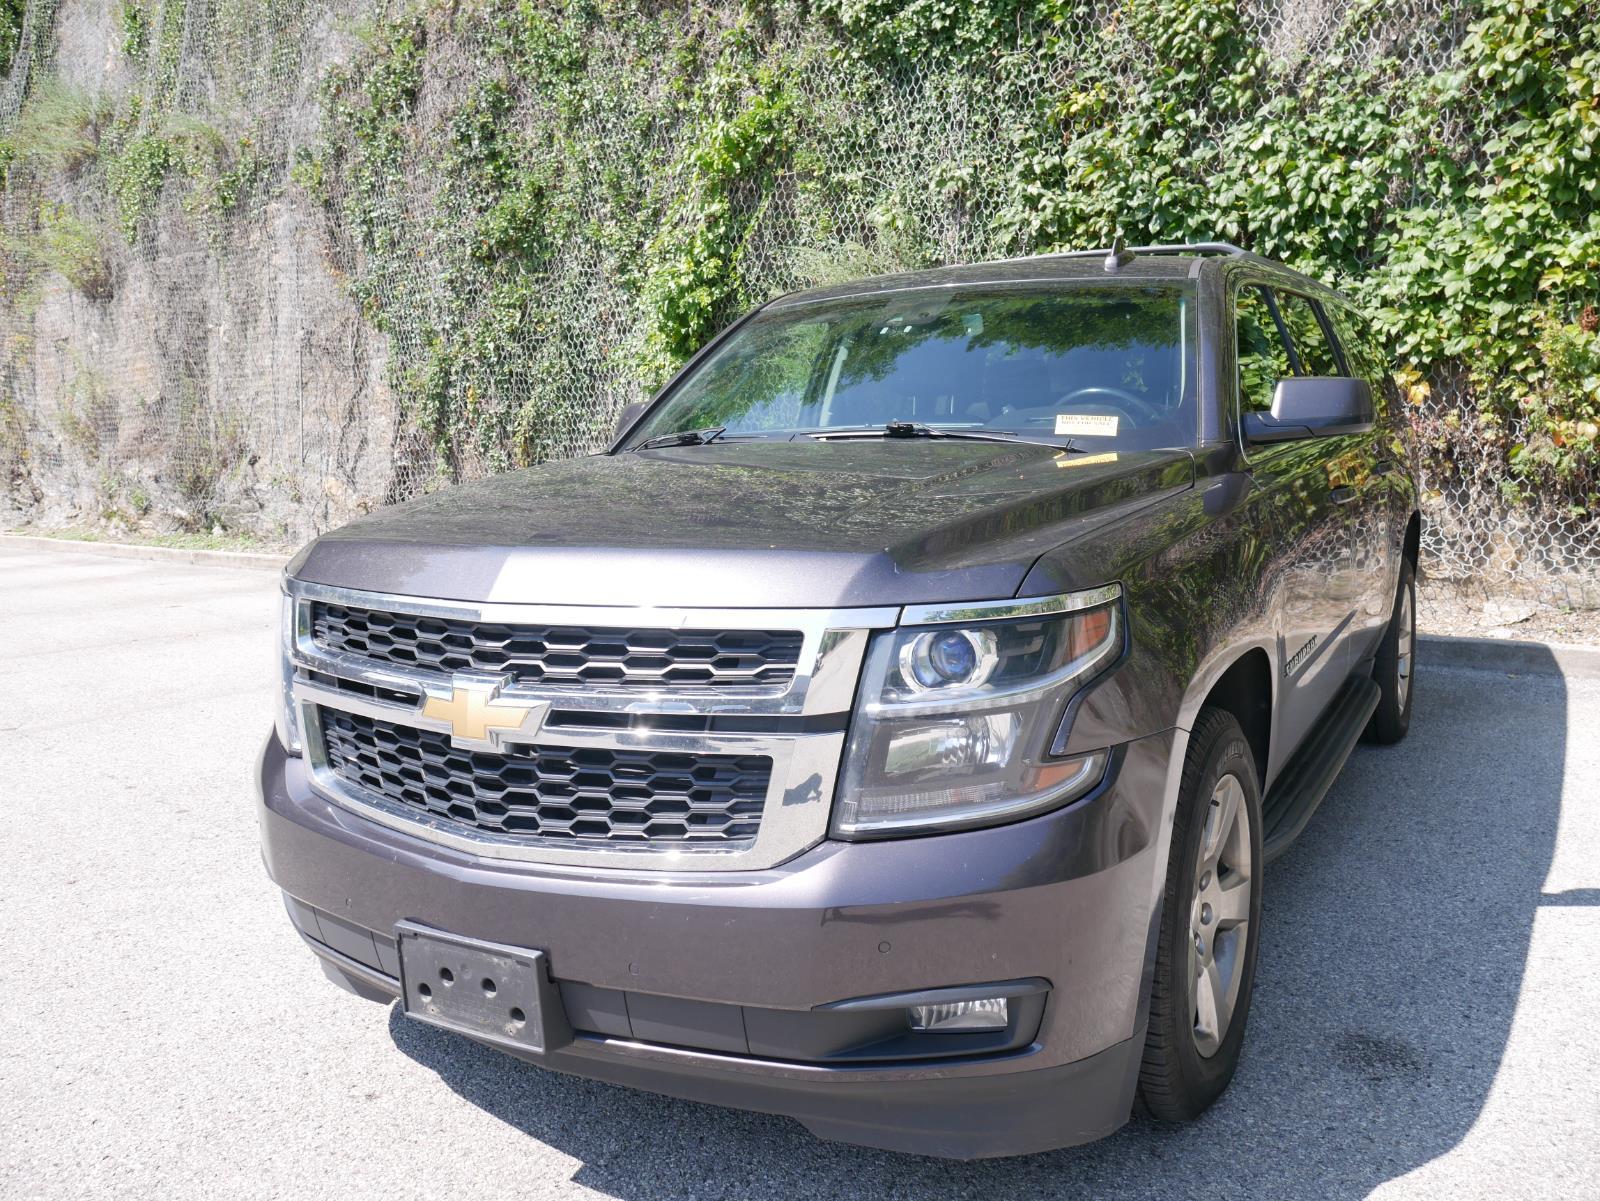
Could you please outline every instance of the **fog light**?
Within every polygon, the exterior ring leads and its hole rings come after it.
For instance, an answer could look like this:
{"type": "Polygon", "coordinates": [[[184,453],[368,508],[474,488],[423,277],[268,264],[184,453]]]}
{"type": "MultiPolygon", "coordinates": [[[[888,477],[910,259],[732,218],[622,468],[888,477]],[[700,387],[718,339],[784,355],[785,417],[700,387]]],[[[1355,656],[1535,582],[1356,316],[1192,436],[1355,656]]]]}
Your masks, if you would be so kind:
{"type": "Polygon", "coordinates": [[[910,1010],[911,1030],[918,1032],[966,1032],[1004,1030],[1009,1022],[1008,999],[996,997],[941,1004],[912,1006],[910,1010]]]}

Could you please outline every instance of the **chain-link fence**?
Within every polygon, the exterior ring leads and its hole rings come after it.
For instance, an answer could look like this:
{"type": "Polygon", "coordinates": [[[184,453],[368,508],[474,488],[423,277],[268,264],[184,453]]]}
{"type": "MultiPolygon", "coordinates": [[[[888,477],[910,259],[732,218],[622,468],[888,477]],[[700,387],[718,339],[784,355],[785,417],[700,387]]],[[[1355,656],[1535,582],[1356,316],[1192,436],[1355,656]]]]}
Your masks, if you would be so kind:
{"type": "MultiPolygon", "coordinates": [[[[625,22],[586,44],[583,74],[558,95],[511,71],[503,19],[430,9],[415,18],[414,75],[392,147],[360,161],[347,141],[368,115],[330,126],[330,87],[406,10],[357,0],[145,0],[120,6],[82,0],[29,0],[10,73],[0,78],[0,134],[19,147],[0,203],[0,524],[102,523],[112,529],[224,529],[292,543],[384,503],[507,466],[591,451],[605,442],[617,410],[645,393],[653,315],[634,255],[659,244],[677,198],[707,192],[689,139],[705,137],[705,121],[651,65],[654,53],[625,22]],[[485,264],[451,167],[471,118],[492,100],[497,124],[548,150],[569,219],[513,283],[485,264]]],[[[1034,56],[1021,37],[1001,76],[936,60],[894,63],[838,53],[816,21],[792,17],[755,31],[776,46],[791,107],[783,156],[766,185],[717,199],[742,215],[731,290],[707,303],[727,310],[797,286],[895,268],[1008,256],[1039,248],[1002,213],[1002,191],[983,182],[1016,171],[1015,131],[1076,87],[1075,61],[1141,63],[1111,4],[1084,4],[1061,30],[1070,51],[1034,56]]],[[[1516,430],[1485,426],[1462,373],[1440,370],[1411,389],[1426,466],[1427,572],[1463,582],[1519,582],[1570,604],[1600,604],[1600,555],[1593,518],[1507,493],[1502,442],[1516,430]]],[[[1421,78],[1450,68],[1466,26],[1455,0],[1250,2],[1240,11],[1286,95],[1337,41],[1339,53],[1421,78]]],[[[707,9],[680,41],[693,46],[725,18],[707,9]]]]}

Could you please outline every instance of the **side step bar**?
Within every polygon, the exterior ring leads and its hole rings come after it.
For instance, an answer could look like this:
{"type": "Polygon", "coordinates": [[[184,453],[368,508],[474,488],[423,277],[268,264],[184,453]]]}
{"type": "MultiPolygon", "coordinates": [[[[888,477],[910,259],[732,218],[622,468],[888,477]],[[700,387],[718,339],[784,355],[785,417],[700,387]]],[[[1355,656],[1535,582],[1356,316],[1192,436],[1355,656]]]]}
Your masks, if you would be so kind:
{"type": "Polygon", "coordinates": [[[1380,689],[1368,674],[1350,676],[1320,718],[1309,736],[1280,774],[1263,802],[1264,856],[1269,863],[1280,855],[1307,826],[1359,739],[1381,698],[1380,689]]]}

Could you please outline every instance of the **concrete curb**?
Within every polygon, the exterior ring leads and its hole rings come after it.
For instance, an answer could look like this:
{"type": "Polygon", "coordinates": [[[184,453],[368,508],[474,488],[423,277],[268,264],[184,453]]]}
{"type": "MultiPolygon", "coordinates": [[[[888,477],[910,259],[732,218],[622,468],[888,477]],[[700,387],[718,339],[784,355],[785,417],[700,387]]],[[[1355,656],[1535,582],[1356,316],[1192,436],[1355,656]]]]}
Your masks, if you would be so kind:
{"type": "Polygon", "coordinates": [[[98,554],[103,556],[163,562],[260,570],[281,571],[291,557],[288,553],[245,552],[163,547],[157,546],[59,538],[31,535],[0,534],[0,549],[8,548],[77,552],[98,554]]]}
{"type": "Polygon", "coordinates": [[[1489,671],[1520,675],[1544,675],[1600,679],[1600,648],[1508,639],[1420,635],[1419,658],[1421,666],[1489,671]]]}

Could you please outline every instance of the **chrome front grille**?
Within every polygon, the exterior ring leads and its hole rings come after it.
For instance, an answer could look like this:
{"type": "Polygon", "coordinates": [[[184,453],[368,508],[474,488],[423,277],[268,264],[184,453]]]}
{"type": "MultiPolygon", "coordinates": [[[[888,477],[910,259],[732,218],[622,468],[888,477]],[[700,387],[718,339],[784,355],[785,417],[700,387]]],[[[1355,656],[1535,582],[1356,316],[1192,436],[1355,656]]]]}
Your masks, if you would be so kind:
{"type": "Polygon", "coordinates": [[[725,848],[750,847],[757,837],[771,775],[772,761],[764,756],[694,755],[667,751],[537,747],[509,755],[455,748],[445,735],[351,713],[323,709],[320,720],[329,767],[340,779],[417,811],[493,833],[578,845],[588,842],[671,844],[710,843],[725,848]]]}
{"type": "Polygon", "coordinates": [[[394,829],[476,855],[539,863],[695,871],[755,870],[779,864],[825,837],[849,712],[870,633],[896,624],[899,609],[793,610],[642,609],[455,602],[395,596],[290,581],[292,689],[312,784],[330,800],[394,829]]]}
{"type": "Polygon", "coordinates": [[[317,645],[331,652],[352,654],[394,666],[444,672],[476,671],[510,675],[516,682],[571,685],[603,684],[637,688],[729,688],[785,684],[793,679],[803,640],[800,631],[760,629],[713,630],[487,623],[318,602],[311,605],[311,636],[317,645]]]}

